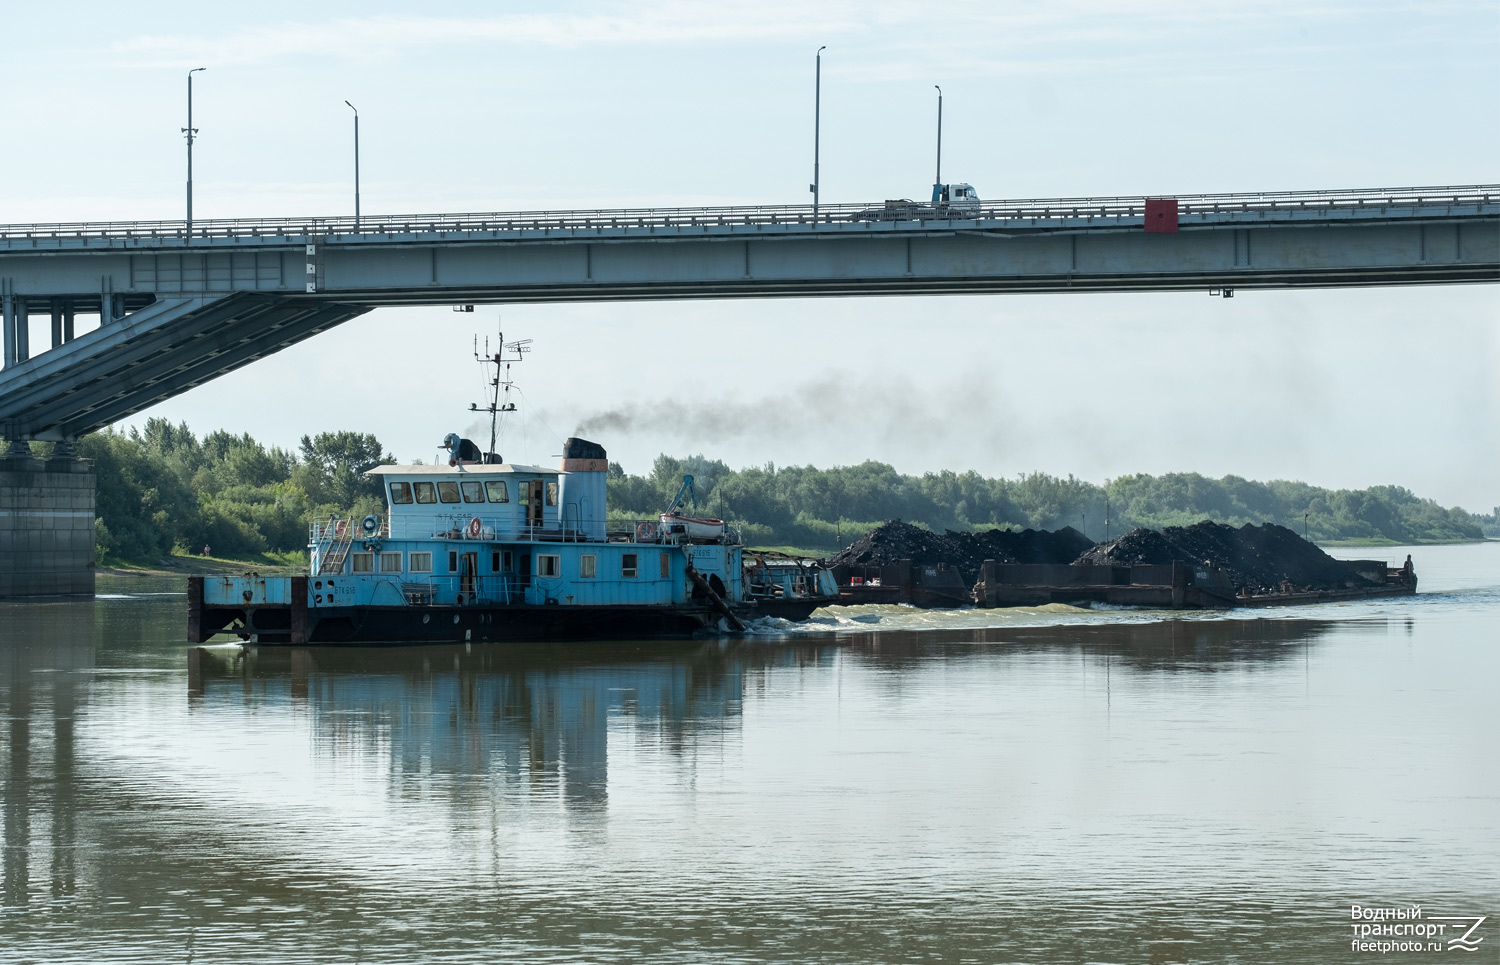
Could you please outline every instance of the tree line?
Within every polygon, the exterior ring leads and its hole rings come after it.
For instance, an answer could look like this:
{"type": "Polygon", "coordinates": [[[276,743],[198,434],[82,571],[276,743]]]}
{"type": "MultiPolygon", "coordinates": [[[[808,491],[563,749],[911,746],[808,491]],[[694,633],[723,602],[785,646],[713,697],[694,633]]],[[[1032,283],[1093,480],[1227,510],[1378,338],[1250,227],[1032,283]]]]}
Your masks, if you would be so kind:
{"type": "Polygon", "coordinates": [[[1032,528],[1054,530],[1070,525],[1098,542],[1138,527],[1161,528],[1209,519],[1233,525],[1275,522],[1317,541],[1364,540],[1400,543],[1476,539],[1500,534],[1496,516],[1477,516],[1459,508],[1445,508],[1400,486],[1375,486],[1361,490],[1332,490],[1294,481],[1258,482],[1231,475],[1216,479],[1195,473],[1139,474],[1110,479],[1105,485],[1038,472],[1002,478],[946,471],[909,476],[880,461],[826,469],[804,466],[731,469],[724,462],[699,456],[678,458],[662,455],[646,475],[629,475],[617,463],[610,466],[609,491],[611,516],[622,522],[661,511],[677,492],[684,474],[693,475],[699,510],[741,526],[747,543],[832,551],[855,540],[885,520],[898,518],[934,529],[1032,528]]]}
{"type": "Polygon", "coordinates": [[[302,437],[297,452],[262,445],[248,434],[236,435],[220,430],[196,437],[187,425],[153,417],[140,430],[95,432],[77,440],[78,456],[92,461],[96,479],[96,546],[103,562],[155,562],[175,551],[197,554],[210,547],[214,556],[246,559],[268,554],[292,561],[305,558],[310,520],[333,513],[379,514],[386,509],[378,481],[361,475],[369,466],[394,462],[374,435],[343,431],[302,437]]]}
{"type": "MultiPolygon", "coordinates": [[[[676,496],[685,473],[694,476],[697,510],[739,526],[748,544],[832,552],[894,517],[937,530],[1001,527],[1055,529],[1070,525],[1097,541],[1140,526],[1159,528],[1210,519],[1231,524],[1275,522],[1317,540],[1387,540],[1399,543],[1500,537],[1500,506],[1489,517],[1444,507],[1395,485],[1336,491],[1292,481],[1257,482],[1230,475],[1215,479],[1192,473],[1123,476],[1100,484],[1038,472],[1003,478],[945,471],[910,476],[876,461],[824,469],[810,466],[731,468],[719,459],[659,456],[647,474],[633,475],[611,462],[607,481],[611,522],[622,527],[656,516],[676,496]]],[[[219,430],[197,437],[187,426],[153,418],[138,429],[95,432],[77,441],[79,456],[92,460],[98,483],[96,531],[103,561],[152,562],[175,552],[197,553],[210,546],[215,557],[251,558],[271,553],[291,563],[304,557],[310,520],[333,514],[360,516],[386,511],[380,483],[362,474],[371,466],[396,462],[373,434],[342,431],[303,436],[294,452],[219,430]]]]}

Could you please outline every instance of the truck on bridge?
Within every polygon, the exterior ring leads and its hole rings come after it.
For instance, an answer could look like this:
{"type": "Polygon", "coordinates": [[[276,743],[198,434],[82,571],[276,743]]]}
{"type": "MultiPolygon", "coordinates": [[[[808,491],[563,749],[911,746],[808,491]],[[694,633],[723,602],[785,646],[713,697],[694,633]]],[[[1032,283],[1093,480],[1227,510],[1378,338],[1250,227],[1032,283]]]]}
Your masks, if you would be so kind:
{"type": "Polygon", "coordinates": [[[969,218],[978,215],[982,203],[974,188],[966,183],[934,184],[931,202],[921,203],[906,199],[885,200],[883,207],[863,209],[850,216],[850,221],[897,221],[969,218]]]}

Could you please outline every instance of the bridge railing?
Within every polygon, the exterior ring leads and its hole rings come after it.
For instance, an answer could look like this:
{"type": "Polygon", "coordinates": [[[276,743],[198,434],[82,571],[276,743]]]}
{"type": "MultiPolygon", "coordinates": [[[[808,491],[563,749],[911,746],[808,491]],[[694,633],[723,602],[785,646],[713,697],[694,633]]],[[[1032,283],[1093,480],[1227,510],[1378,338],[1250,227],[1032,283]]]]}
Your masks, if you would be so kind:
{"type": "MultiPolygon", "coordinates": [[[[508,232],[550,229],[628,229],[817,224],[879,220],[880,203],[811,205],[776,205],[423,214],[194,220],[192,238],[306,238],[426,233],[508,232]]],[[[1466,185],[1345,190],[1177,195],[1180,214],[1216,213],[1490,204],[1500,201],[1500,185],[1466,185]]],[[[983,202],[978,213],[952,215],[967,220],[1030,221],[1034,220],[1144,217],[1145,196],[1112,197],[999,200],[983,202]]],[[[114,222],[71,222],[0,225],[0,239],[182,239],[188,232],[183,220],[114,222]]],[[[931,206],[917,199],[911,208],[931,210],[931,206]]]]}

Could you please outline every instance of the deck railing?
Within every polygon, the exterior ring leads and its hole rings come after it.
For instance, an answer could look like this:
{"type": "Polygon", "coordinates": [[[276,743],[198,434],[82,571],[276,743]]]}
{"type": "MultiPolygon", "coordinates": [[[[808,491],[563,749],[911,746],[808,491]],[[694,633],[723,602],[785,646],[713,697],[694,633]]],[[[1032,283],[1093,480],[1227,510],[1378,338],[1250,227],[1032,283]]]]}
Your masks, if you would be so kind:
{"type": "MultiPolygon", "coordinates": [[[[822,205],[771,205],[451,213],[268,218],[194,219],[191,239],[240,238],[311,238],[338,236],[343,241],[418,233],[463,234],[493,232],[714,227],[745,225],[808,225],[883,219],[884,202],[822,205]]],[[[1273,192],[1155,195],[1178,200],[1180,215],[1232,212],[1494,204],[1500,200],[1500,185],[1468,185],[1273,192]]],[[[995,200],[982,202],[977,213],[948,208],[940,219],[1005,220],[1144,216],[1146,196],[995,200]]],[[[141,221],[87,221],[0,225],[0,239],[68,239],[103,238],[141,241],[186,239],[188,225],[182,220],[141,221]]],[[[910,207],[932,212],[934,207],[916,199],[910,207]]]]}

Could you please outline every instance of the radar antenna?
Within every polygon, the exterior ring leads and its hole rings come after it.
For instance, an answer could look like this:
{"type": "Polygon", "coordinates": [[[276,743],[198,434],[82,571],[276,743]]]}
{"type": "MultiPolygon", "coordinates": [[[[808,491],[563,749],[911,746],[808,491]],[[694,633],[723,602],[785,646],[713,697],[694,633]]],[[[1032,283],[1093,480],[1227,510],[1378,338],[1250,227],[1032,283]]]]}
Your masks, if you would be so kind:
{"type": "Polygon", "coordinates": [[[527,339],[505,342],[502,329],[497,332],[496,350],[492,355],[488,335],[485,342],[484,353],[480,354],[477,334],[475,338],[474,358],[482,365],[495,367],[493,375],[489,380],[489,401],[483,406],[471,403],[470,412],[488,412],[491,418],[489,446],[485,458],[486,462],[503,462],[503,458],[496,452],[499,415],[516,411],[516,404],[510,400],[510,392],[514,382],[510,376],[510,368],[512,364],[523,360],[524,355],[531,351],[531,339],[527,339]]]}

